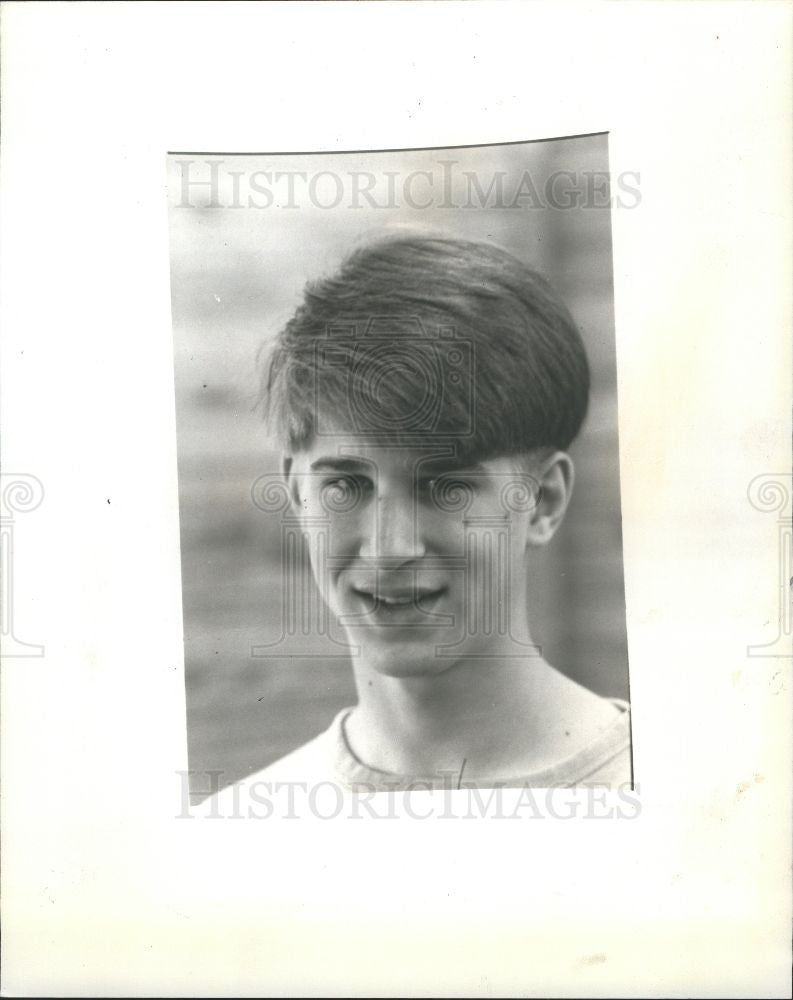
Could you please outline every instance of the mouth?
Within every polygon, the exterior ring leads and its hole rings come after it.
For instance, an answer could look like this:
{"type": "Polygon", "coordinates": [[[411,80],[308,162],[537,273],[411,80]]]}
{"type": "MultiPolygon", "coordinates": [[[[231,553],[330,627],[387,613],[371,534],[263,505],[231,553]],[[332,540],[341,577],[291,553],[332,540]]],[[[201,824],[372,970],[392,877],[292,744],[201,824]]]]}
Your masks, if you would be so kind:
{"type": "Polygon", "coordinates": [[[369,590],[365,588],[352,586],[351,592],[362,606],[361,610],[371,624],[432,624],[429,616],[433,609],[448,591],[448,587],[444,586],[435,588],[421,587],[406,589],[385,589],[369,590]]]}

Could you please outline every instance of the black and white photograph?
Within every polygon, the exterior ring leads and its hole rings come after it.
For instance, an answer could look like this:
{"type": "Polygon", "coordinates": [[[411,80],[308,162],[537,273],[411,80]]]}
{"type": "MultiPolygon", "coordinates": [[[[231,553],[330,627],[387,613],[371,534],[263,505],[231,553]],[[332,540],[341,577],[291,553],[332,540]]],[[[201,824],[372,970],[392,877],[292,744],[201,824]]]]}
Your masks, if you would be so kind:
{"type": "Polygon", "coordinates": [[[791,401],[793,361],[793,1],[407,0],[228,2],[5,0],[0,5],[0,590],[0,994],[25,997],[790,998],[793,738],[791,401]]]}
{"type": "Polygon", "coordinates": [[[610,176],[606,133],[498,146],[310,155],[171,154],[168,160],[189,769],[194,801],[235,781],[334,783],[344,790],[595,785],[632,788],[628,670],[622,561],[611,233],[611,206],[634,207],[642,197],[636,175],[610,176]]]}

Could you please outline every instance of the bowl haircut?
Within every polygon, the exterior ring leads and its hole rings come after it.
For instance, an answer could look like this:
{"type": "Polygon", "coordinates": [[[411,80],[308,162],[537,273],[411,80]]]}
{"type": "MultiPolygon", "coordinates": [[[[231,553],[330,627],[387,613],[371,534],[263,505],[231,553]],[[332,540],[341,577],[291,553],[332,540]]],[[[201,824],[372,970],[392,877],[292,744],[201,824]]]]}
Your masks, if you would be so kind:
{"type": "Polygon", "coordinates": [[[270,347],[263,374],[262,397],[266,421],[282,449],[291,454],[307,447],[331,425],[355,438],[410,445],[431,442],[453,442],[460,466],[504,455],[520,455],[543,449],[566,450],[579,431],[587,411],[590,377],[584,343],[569,311],[545,279],[508,252],[489,243],[432,235],[393,235],[354,250],[334,274],[306,285],[302,302],[270,347]]]}

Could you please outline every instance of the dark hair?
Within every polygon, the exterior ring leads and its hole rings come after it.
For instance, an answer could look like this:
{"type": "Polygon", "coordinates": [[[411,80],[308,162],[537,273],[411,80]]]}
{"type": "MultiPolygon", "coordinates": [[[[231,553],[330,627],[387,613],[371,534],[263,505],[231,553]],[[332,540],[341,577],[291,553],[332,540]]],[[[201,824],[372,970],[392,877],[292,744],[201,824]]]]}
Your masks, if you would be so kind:
{"type": "Polygon", "coordinates": [[[404,439],[429,436],[456,439],[463,455],[473,459],[526,452],[545,446],[565,449],[576,436],[587,411],[590,373],[583,342],[571,315],[546,281],[509,253],[488,243],[436,236],[395,235],[354,250],[334,275],[307,285],[301,305],[277,337],[266,366],[263,385],[266,416],[282,447],[291,452],[307,446],[332,421],[341,431],[404,439]]]}

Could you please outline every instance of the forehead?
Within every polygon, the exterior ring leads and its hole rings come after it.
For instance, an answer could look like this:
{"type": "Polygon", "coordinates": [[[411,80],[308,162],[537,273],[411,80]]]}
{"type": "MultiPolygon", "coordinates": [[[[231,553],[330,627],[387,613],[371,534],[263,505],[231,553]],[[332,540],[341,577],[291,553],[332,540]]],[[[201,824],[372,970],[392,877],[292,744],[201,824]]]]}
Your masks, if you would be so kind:
{"type": "Polygon", "coordinates": [[[416,475],[438,475],[459,471],[474,471],[481,475],[489,473],[501,473],[519,468],[519,458],[515,456],[494,456],[472,461],[452,443],[426,442],[407,444],[381,443],[357,440],[348,436],[326,436],[316,439],[293,457],[295,472],[302,472],[326,469],[345,471],[376,471],[381,475],[412,477],[416,475]]]}

